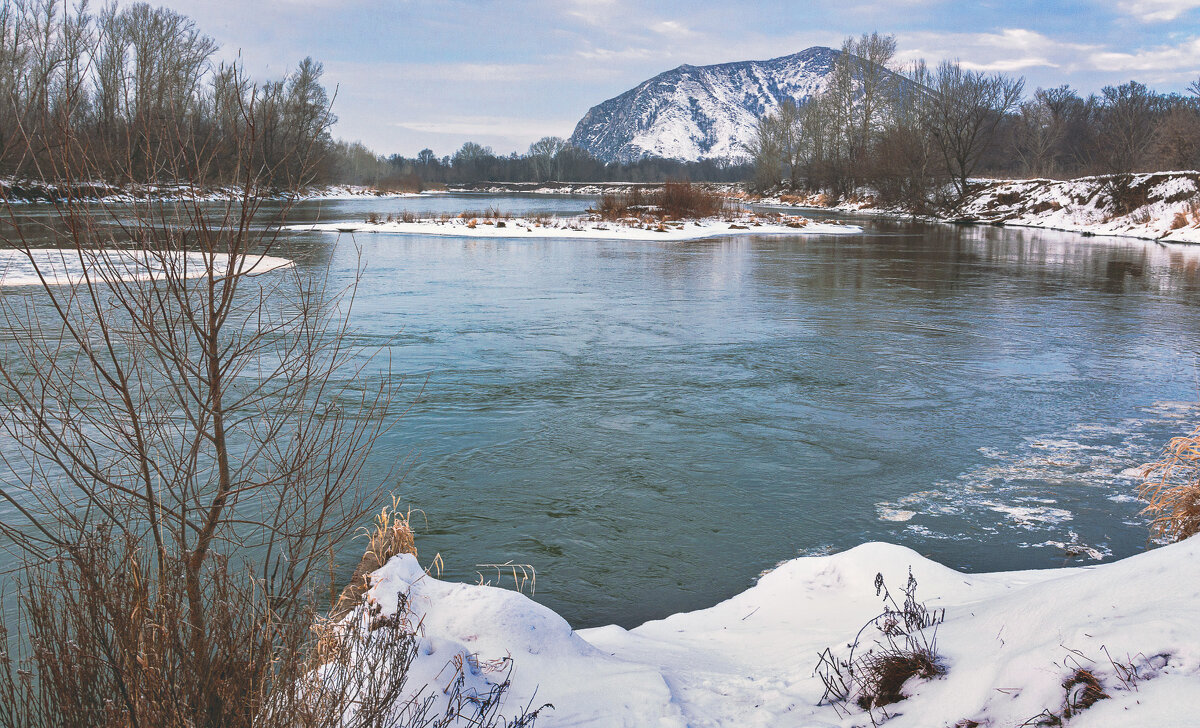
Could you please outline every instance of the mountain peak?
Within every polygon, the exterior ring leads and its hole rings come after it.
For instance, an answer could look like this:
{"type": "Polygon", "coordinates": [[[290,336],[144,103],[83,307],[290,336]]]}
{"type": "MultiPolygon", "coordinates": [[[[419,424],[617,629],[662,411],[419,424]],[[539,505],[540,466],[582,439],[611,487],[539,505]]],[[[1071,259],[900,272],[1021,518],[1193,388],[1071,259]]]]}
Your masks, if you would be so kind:
{"type": "Polygon", "coordinates": [[[702,66],[686,64],[660,74],[590,109],[576,126],[570,142],[604,161],[630,162],[650,155],[685,160],[743,158],[758,118],[774,110],[785,98],[802,103],[824,88],[839,51],[817,45],[787,56],[760,61],[741,61],[702,66]]]}

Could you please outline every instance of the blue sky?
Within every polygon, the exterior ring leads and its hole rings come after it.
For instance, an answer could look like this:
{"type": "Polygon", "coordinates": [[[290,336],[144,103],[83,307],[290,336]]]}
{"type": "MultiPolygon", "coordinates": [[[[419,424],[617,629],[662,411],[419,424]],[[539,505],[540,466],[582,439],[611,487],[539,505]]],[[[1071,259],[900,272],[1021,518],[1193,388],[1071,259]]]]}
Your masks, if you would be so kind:
{"type": "Polygon", "coordinates": [[[875,31],[897,35],[901,60],[957,58],[970,67],[1026,76],[1030,88],[1068,83],[1086,93],[1134,78],[1163,91],[1181,91],[1200,75],[1200,0],[981,0],[772,1],[752,3],[702,0],[659,2],[624,0],[168,0],[161,3],[194,17],[202,29],[221,43],[224,58],[240,54],[247,68],[259,78],[278,77],[308,54],[325,64],[327,86],[338,88],[336,136],[366,143],[378,152],[412,155],[425,146],[444,156],[469,139],[492,146],[497,152],[524,151],[530,142],[545,135],[568,136],[586,109],[658,73],[684,63],[697,65],[786,55],[814,45],[838,46],[846,35],[875,31]]]}

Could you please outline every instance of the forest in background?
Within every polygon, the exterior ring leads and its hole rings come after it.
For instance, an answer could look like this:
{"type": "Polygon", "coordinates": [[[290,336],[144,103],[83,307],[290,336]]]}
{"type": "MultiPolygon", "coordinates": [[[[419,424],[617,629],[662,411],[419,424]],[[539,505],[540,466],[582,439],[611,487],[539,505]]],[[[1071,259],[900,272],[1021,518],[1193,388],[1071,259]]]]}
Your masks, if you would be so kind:
{"type": "Polygon", "coordinates": [[[357,184],[398,191],[416,191],[449,184],[479,182],[660,182],[673,179],[749,183],[758,190],[782,187],[825,192],[841,199],[869,186],[885,202],[920,211],[964,196],[971,176],[1054,178],[1200,167],[1200,80],[1192,84],[1191,95],[1161,94],[1134,80],[1085,97],[1067,86],[1036,90],[1026,99],[1024,79],[969,70],[957,62],[897,66],[895,37],[873,34],[847,40],[825,91],[802,105],[787,102],[761,120],[745,159],[690,162],[652,157],[628,164],[604,163],[559,137],[540,138],[523,154],[502,155],[471,141],[445,157],[425,148],[415,157],[379,155],[361,143],[335,140],[330,131],[335,121],[321,63],[307,57],[282,79],[254,82],[238,62],[216,61],[217,43],[184,14],[145,3],[107,4],[93,11],[86,0],[6,0],[0,7],[0,177],[49,180],[48,165],[84,162],[98,183],[181,182],[207,186],[231,183],[239,155],[233,145],[250,143],[257,177],[266,186],[357,184]],[[169,175],[181,158],[209,160],[197,179],[177,180],[169,175]]]}
{"type": "Polygon", "coordinates": [[[882,203],[921,212],[951,207],[968,195],[974,177],[1018,178],[1043,177],[1064,179],[1088,175],[1127,175],[1131,173],[1194,169],[1200,165],[1200,79],[1191,85],[1190,95],[1161,94],[1134,80],[1085,97],[1067,86],[1037,90],[1026,98],[1024,78],[969,70],[956,60],[929,67],[922,61],[900,68],[893,61],[896,51],[895,37],[873,34],[845,40],[826,89],[803,105],[787,102],[759,121],[750,151],[755,164],[751,187],[760,190],[784,188],[826,193],[841,200],[869,189],[882,203]]]}

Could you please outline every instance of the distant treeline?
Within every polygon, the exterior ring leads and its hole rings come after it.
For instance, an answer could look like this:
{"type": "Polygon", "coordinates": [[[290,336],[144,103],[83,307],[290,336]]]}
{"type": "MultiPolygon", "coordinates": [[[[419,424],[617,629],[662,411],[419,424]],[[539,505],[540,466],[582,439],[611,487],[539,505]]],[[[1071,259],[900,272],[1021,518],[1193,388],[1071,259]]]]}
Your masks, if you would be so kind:
{"type": "Polygon", "coordinates": [[[1200,80],[1192,84],[1190,96],[1158,94],[1134,80],[1084,98],[1068,86],[1038,90],[1024,99],[1024,78],[966,70],[958,62],[944,62],[932,69],[920,61],[894,72],[895,38],[874,34],[846,40],[825,91],[801,106],[785,102],[776,112],[760,119],[751,152],[754,160],[753,187],[764,189],[786,186],[845,198],[868,186],[883,202],[915,210],[951,206],[969,191],[971,177],[1064,177],[1197,168],[1200,159],[1200,80]]]}
{"type": "Polygon", "coordinates": [[[363,145],[339,143],[336,147],[336,175],[339,181],[399,189],[416,189],[443,184],[481,182],[543,182],[552,181],[591,182],[661,182],[669,180],[683,180],[721,182],[742,182],[754,170],[751,164],[716,160],[689,162],[659,158],[649,158],[630,163],[604,163],[559,137],[546,137],[533,143],[526,154],[497,155],[488,147],[468,141],[452,155],[439,157],[430,149],[421,150],[415,158],[393,155],[389,157],[377,156],[363,145]]]}

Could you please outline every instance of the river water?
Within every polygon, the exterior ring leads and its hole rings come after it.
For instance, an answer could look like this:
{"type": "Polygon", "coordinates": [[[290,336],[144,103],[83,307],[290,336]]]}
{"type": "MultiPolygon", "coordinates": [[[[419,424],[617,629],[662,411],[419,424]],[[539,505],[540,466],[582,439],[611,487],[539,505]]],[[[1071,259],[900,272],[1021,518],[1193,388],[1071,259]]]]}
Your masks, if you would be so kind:
{"type": "MultiPolygon", "coordinates": [[[[409,409],[374,452],[380,466],[402,462],[395,478],[381,485],[427,515],[417,521],[423,560],[441,553],[449,579],[497,578],[493,563],[529,564],[537,571],[536,597],[579,627],[613,623],[627,625],[712,604],[750,586],[760,572],[785,559],[881,540],[901,543],[952,567],[975,571],[1057,567],[1123,557],[1147,548],[1146,520],[1136,502],[1136,467],[1197,423],[1200,320],[1200,250],[1055,232],[925,224],[865,218],[863,235],[725,238],[683,243],[479,239],[381,234],[288,233],[273,252],[346,282],[364,265],[352,321],[357,343],[388,348],[395,372],[408,378],[398,397],[409,409]]],[[[580,212],[590,200],[564,197],[433,195],[419,198],[305,202],[290,220],[361,221],[367,212],[450,212],[494,206],[515,214],[580,212]]]]}

